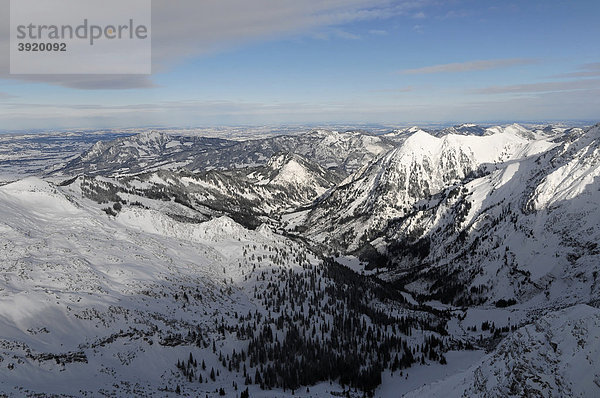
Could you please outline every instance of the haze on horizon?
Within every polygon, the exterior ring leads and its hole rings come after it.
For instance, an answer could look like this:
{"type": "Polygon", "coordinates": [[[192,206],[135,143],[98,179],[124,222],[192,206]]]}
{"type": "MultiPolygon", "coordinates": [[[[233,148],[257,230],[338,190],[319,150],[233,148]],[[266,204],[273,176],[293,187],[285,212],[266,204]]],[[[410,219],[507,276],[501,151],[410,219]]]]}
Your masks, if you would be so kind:
{"type": "MultiPolygon", "coordinates": [[[[96,128],[146,126],[186,126],[334,123],[405,123],[458,121],[471,122],[499,121],[597,120],[600,107],[600,28],[596,19],[600,12],[600,2],[590,0],[573,2],[555,1],[506,2],[461,0],[442,2],[431,0],[396,1],[388,0],[205,0],[153,0],[153,74],[149,76],[48,75],[34,76],[8,75],[8,56],[0,57],[0,130],[55,128],[96,128]]],[[[8,0],[0,0],[0,51],[8,55],[8,0]]]]}

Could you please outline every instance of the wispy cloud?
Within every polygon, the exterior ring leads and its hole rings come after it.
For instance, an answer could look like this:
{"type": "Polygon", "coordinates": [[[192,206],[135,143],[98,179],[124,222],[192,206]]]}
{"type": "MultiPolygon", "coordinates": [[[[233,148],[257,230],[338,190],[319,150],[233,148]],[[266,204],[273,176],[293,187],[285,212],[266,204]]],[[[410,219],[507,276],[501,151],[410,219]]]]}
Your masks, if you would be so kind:
{"type": "Polygon", "coordinates": [[[418,25],[413,26],[413,31],[415,31],[415,32],[420,34],[424,33],[424,30],[422,25],[416,24],[418,25]]]}
{"type": "Polygon", "coordinates": [[[11,99],[16,98],[16,96],[3,92],[0,92],[0,100],[11,99]]]}
{"type": "Polygon", "coordinates": [[[577,71],[568,73],[560,74],[551,77],[556,78],[562,78],[585,77],[595,77],[600,76],[600,62],[596,63],[591,63],[585,64],[580,66],[577,71]]]}
{"type": "Polygon", "coordinates": [[[156,87],[157,85],[153,82],[149,76],[143,75],[10,75],[14,78],[30,82],[45,83],[70,88],[74,88],[82,90],[117,90],[140,89],[156,87]]]}
{"type": "Polygon", "coordinates": [[[403,93],[415,91],[413,86],[407,86],[405,87],[396,88],[384,89],[378,89],[370,90],[370,92],[377,93],[403,93]]]}
{"type": "MultiPolygon", "coordinates": [[[[379,115],[385,113],[392,114],[397,110],[397,106],[374,106],[368,103],[337,102],[308,103],[304,102],[272,103],[209,100],[205,101],[169,101],[154,103],[122,105],[74,104],[66,103],[24,103],[16,102],[0,107],[0,125],[6,129],[23,129],[23,120],[27,119],[27,128],[68,127],[93,127],[99,125],[110,127],[145,125],[223,125],[223,119],[229,124],[293,123],[307,121],[320,123],[350,118],[353,121],[361,121],[365,114],[373,113],[379,115]]],[[[372,120],[380,120],[377,116],[372,120]]]]}
{"type": "Polygon", "coordinates": [[[399,72],[403,74],[424,74],[447,73],[467,72],[501,68],[522,65],[527,65],[539,62],[538,60],[526,58],[511,58],[509,59],[483,60],[470,61],[459,63],[452,63],[435,65],[412,69],[406,69],[399,72]]]}
{"type": "Polygon", "coordinates": [[[535,93],[586,90],[600,88],[600,79],[585,79],[583,80],[577,80],[561,82],[546,82],[516,85],[494,86],[474,90],[471,92],[478,94],[494,94],[517,93],[535,93]]]}
{"type": "Polygon", "coordinates": [[[313,38],[321,40],[330,40],[335,38],[347,40],[357,40],[361,39],[361,36],[345,30],[341,29],[327,29],[329,30],[324,30],[317,32],[312,35],[313,38]]]}
{"type": "Polygon", "coordinates": [[[144,103],[121,106],[116,104],[30,103],[15,102],[0,106],[0,124],[3,129],[44,128],[83,128],[137,126],[191,126],[299,123],[326,123],[340,121],[347,123],[409,123],[418,124],[423,121],[440,122],[467,120],[484,123],[493,120],[554,120],[563,118],[592,120],[597,118],[597,111],[600,107],[600,88],[561,92],[548,92],[513,97],[503,96],[466,100],[458,98],[454,101],[420,102],[410,95],[398,96],[398,101],[391,103],[376,103],[372,101],[263,103],[209,100],[187,101],[163,101],[155,103],[144,103]]]}
{"type": "Polygon", "coordinates": [[[425,19],[426,17],[425,13],[421,11],[422,12],[419,12],[413,15],[412,18],[417,19],[425,19]]]}
{"type": "MultiPolygon", "coordinates": [[[[275,0],[177,0],[175,5],[172,0],[152,0],[152,68],[154,72],[167,70],[190,58],[208,55],[251,42],[304,35],[312,35],[316,32],[322,31],[334,38],[357,39],[357,34],[338,29],[342,25],[353,22],[384,19],[400,15],[410,16],[422,8],[429,0],[275,0]]],[[[152,80],[145,78],[116,76],[111,80],[110,76],[98,78],[94,76],[59,77],[53,76],[14,76],[8,74],[9,66],[8,57],[0,57],[0,78],[15,78],[21,80],[36,81],[81,89],[129,88],[152,87],[152,80]]],[[[1,39],[9,36],[8,0],[0,0],[0,53],[8,53],[8,40],[1,39]]]]}
{"type": "Polygon", "coordinates": [[[471,16],[472,16],[472,11],[462,10],[449,10],[443,15],[437,18],[439,19],[446,20],[444,19],[463,18],[471,16]]]}

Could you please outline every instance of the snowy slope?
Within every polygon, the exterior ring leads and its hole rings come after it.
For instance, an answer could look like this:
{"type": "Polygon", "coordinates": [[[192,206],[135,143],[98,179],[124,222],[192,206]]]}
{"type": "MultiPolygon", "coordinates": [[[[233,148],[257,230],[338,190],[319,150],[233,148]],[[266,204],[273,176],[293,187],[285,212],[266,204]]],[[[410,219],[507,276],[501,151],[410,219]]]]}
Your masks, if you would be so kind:
{"type": "Polygon", "coordinates": [[[250,396],[275,397],[364,396],[363,390],[385,398],[405,393],[409,396],[597,396],[600,383],[598,370],[600,273],[600,125],[585,129],[550,126],[527,128],[516,124],[489,128],[467,124],[429,132],[416,127],[376,136],[365,133],[320,130],[297,136],[279,136],[247,141],[209,140],[149,133],[96,145],[61,172],[67,175],[90,172],[77,178],[53,177],[59,186],[37,178],[28,178],[0,187],[0,393],[9,396],[216,396],[221,387],[227,397],[238,397],[248,384],[250,396]],[[344,266],[324,257],[334,252],[344,266]]]}
{"type": "Polygon", "coordinates": [[[412,135],[419,133],[426,133],[430,134],[430,132],[417,126],[407,127],[409,128],[397,129],[384,134],[381,136],[395,143],[396,147],[400,145],[408,138],[412,135]]]}
{"type": "Polygon", "coordinates": [[[174,136],[159,132],[144,132],[132,137],[122,138],[108,142],[99,142],[86,152],[52,174],[72,176],[84,173],[90,175],[128,175],[160,169],[176,170],[180,168],[195,172],[216,169],[228,169],[263,166],[274,156],[287,153],[292,153],[304,157],[326,169],[335,169],[338,173],[349,174],[379,154],[393,148],[393,143],[383,138],[358,132],[343,132],[320,130],[309,133],[296,135],[284,135],[253,140],[237,141],[189,136],[174,136]]]}
{"type": "Polygon", "coordinates": [[[494,132],[490,130],[476,124],[468,123],[462,124],[446,128],[438,132],[436,132],[436,136],[441,136],[450,134],[459,135],[476,135],[474,136],[490,135],[494,133],[494,132]]]}
{"type": "Polygon", "coordinates": [[[6,133],[0,134],[0,183],[14,181],[32,175],[40,175],[51,170],[62,168],[69,161],[79,156],[95,142],[113,140],[119,137],[134,134],[129,131],[75,131],[20,134],[10,134],[6,133]]]}
{"type": "Polygon", "coordinates": [[[175,171],[161,170],[132,176],[112,177],[81,177],[64,181],[64,185],[73,192],[91,199],[99,203],[118,202],[122,201],[157,210],[181,220],[186,219],[193,222],[202,221],[223,215],[226,215],[249,227],[254,228],[265,222],[273,223],[282,211],[296,209],[309,204],[341,180],[341,176],[335,173],[294,154],[275,155],[265,166],[230,170],[216,170],[194,173],[183,171],[175,171]]]}
{"type": "Polygon", "coordinates": [[[212,323],[209,313],[254,309],[247,297],[234,282],[242,280],[247,269],[238,265],[249,245],[265,244],[281,248],[291,245],[279,238],[249,231],[225,218],[217,219],[205,224],[183,224],[149,210],[131,209],[112,220],[88,201],[76,202],[58,189],[38,179],[31,178],[0,188],[2,244],[3,277],[0,283],[0,368],[3,376],[0,380],[0,392],[22,396],[14,387],[23,386],[33,391],[63,393],[79,395],[79,391],[113,390],[123,396],[132,394],[134,390],[151,391],[181,382],[171,369],[178,356],[185,357],[189,350],[185,347],[169,349],[165,342],[171,335],[199,327],[206,330],[212,323]],[[183,303],[173,295],[185,293],[196,299],[183,303]]]}
{"type": "Polygon", "coordinates": [[[407,287],[421,294],[432,294],[436,297],[471,304],[487,300],[490,304],[501,299],[514,299],[542,306],[563,305],[590,301],[600,293],[597,278],[599,267],[597,242],[600,238],[600,221],[597,210],[600,203],[598,171],[599,156],[598,139],[599,125],[580,134],[565,136],[562,142],[533,142],[524,148],[520,158],[495,166],[489,174],[445,190],[442,194],[425,200],[405,218],[391,225],[385,238],[372,242],[391,257],[397,266],[389,277],[406,279],[407,287]]]}
{"type": "Polygon", "coordinates": [[[188,165],[196,154],[210,152],[230,145],[233,143],[224,139],[183,136],[172,136],[161,132],[145,131],[134,136],[121,138],[111,141],[99,141],[80,156],[67,163],[64,167],[54,171],[52,174],[57,175],[75,176],[80,174],[97,175],[119,175],[139,173],[145,171],[163,168],[170,169],[179,168],[188,165]]]}
{"type": "Polygon", "coordinates": [[[466,371],[406,394],[405,397],[485,397],[521,397],[525,396],[546,397],[590,397],[600,395],[600,310],[586,305],[580,305],[544,316],[532,324],[519,329],[507,338],[492,352],[466,371]]]}
{"type": "Polygon", "coordinates": [[[188,168],[195,171],[203,170],[209,168],[225,169],[251,167],[265,165],[272,156],[291,153],[298,155],[326,169],[331,169],[343,175],[348,175],[379,154],[393,148],[393,143],[383,138],[360,132],[342,132],[326,130],[317,130],[305,134],[277,136],[265,139],[243,141],[220,151],[218,156],[208,154],[195,156],[194,161],[188,168]]]}
{"type": "Polygon", "coordinates": [[[313,191],[310,195],[310,199],[315,199],[342,179],[342,178],[331,171],[325,169],[317,164],[311,162],[301,156],[289,153],[290,154],[278,155],[271,158],[264,167],[248,174],[249,179],[256,180],[258,185],[263,185],[278,186],[299,191],[313,191]]]}
{"type": "Polygon", "coordinates": [[[511,134],[524,137],[530,139],[536,138],[535,136],[531,131],[524,127],[516,123],[510,125],[504,126],[495,126],[485,129],[484,135],[491,135],[499,133],[507,134],[511,134]]]}
{"type": "MultiPolygon", "coordinates": [[[[247,367],[253,381],[248,387],[252,396],[280,396],[290,394],[281,389],[281,379],[254,378],[273,364],[260,353],[265,347],[274,350],[285,344],[295,346],[300,338],[299,357],[306,346],[317,344],[328,351],[328,358],[355,358],[355,352],[344,353],[350,337],[340,333],[348,327],[336,317],[340,312],[367,344],[355,345],[363,359],[348,377],[359,382],[361,366],[392,366],[389,358],[379,356],[384,343],[391,356],[418,349],[432,336],[440,338],[445,320],[405,304],[401,296],[375,281],[363,280],[348,270],[322,266],[320,259],[301,245],[276,234],[264,225],[252,232],[225,216],[202,223],[179,222],[160,211],[126,204],[114,217],[104,213],[100,204],[81,196],[73,184],[60,188],[35,177],[0,187],[0,217],[2,273],[0,287],[0,392],[12,397],[39,394],[70,396],[177,396],[177,386],[186,396],[203,396],[223,388],[227,397],[236,397],[245,387],[247,367]],[[258,345],[267,330],[277,335],[277,345],[270,339],[258,345]],[[350,288],[356,294],[353,303],[343,299],[350,288]],[[307,338],[316,325],[320,335],[307,338]],[[372,331],[388,336],[379,342],[372,331]],[[401,338],[392,346],[390,337],[401,338]],[[391,329],[389,321],[399,326],[391,329]]],[[[304,366],[311,388],[296,390],[295,396],[319,396],[344,390],[338,383],[328,383],[328,373],[310,374],[310,366],[304,366]]],[[[431,361],[439,360],[442,341],[434,349],[431,361]]]]}
{"type": "Polygon", "coordinates": [[[314,208],[308,216],[306,223],[309,227],[307,234],[313,239],[351,250],[356,248],[363,236],[368,237],[372,231],[381,231],[390,220],[405,216],[414,203],[462,180],[482,166],[507,161],[517,154],[530,142],[524,138],[511,133],[499,133],[484,137],[472,136],[448,135],[438,138],[419,130],[413,134],[398,148],[392,150],[357,172],[342,183],[314,208]]]}

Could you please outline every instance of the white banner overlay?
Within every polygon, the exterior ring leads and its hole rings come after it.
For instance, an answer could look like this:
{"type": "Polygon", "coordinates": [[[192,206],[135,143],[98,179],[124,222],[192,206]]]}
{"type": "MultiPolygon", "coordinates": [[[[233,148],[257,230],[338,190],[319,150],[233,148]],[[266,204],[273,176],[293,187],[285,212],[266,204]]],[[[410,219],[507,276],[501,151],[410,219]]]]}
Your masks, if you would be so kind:
{"type": "Polygon", "coordinates": [[[151,74],[151,0],[10,0],[10,74],[151,74]]]}

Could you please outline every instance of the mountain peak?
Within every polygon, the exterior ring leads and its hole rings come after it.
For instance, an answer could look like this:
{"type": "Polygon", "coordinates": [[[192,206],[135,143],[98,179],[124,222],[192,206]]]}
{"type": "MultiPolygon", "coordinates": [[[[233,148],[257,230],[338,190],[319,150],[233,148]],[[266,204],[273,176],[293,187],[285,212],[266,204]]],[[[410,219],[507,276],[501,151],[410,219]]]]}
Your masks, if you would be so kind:
{"type": "Polygon", "coordinates": [[[488,128],[484,131],[486,135],[500,134],[511,134],[517,136],[523,137],[531,140],[535,139],[535,135],[531,131],[517,123],[512,123],[514,124],[503,126],[496,126],[488,128]]]}
{"type": "Polygon", "coordinates": [[[469,123],[463,123],[465,124],[456,125],[452,127],[446,128],[437,134],[437,136],[453,134],[458,135],[463,135],[480,136],[485,135],[485,129],[477,124],[469,123]]]}
{"type": "Polygon", "coordinates": [[[307,184],[315,180],[315,174],[319,174],[312,171],[317,165],[309,165],[305,159],[298,155],[290,153],[277,155],[270,159],[267,167],[270,168],[275,175],[271,179],[269,183],[283,185],[302,185],[307,184]]]}
{"type": "Polygon", "coordinates": [[[410,133],[415,133],[419,131],[423,131],[422,129],[415,125],[416,126],[412,126],[404,130],[407,132],[410,133]]]}
{"type": "Polygon", "coordinates": [[[274,170],[278,170],[285,165],[291,162],[302,162],[304,159],[300,156],[290,152],[286,152],[288,153],[283,153],[272,156],[268,161],[266,166],[274,170]]]}
{"type": "Polygon", "coordinates": [[[149,143],[153,142],[162,143],[171,140],[171,137],[166,134],[162,132],[152,130],[150,131],[144,131],[135,136],[134,135],[135,139],[143,143],[149,143]]]}
{"type": "Polygon", "coordinates": [[[404,143],[400,148],[402,148],[414,151],[421,151],[431,152],[433,148],[439,146],[441,140],[424,131],[425,130],[417,129],[413,134],[408,137],[404,143]]]}

